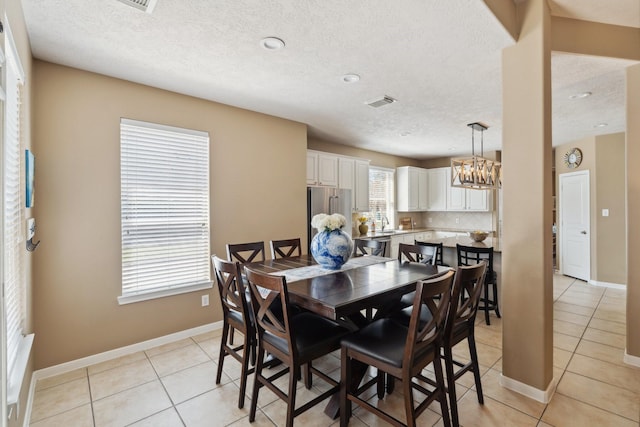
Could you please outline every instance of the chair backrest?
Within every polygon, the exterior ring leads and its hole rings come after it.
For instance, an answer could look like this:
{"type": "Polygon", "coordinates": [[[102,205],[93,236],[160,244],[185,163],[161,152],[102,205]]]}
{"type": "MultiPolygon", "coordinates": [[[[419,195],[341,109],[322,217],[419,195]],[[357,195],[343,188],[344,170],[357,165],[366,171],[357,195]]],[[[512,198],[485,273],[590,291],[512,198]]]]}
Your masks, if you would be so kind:
{"type": "Polygon", "coordinates": [[[353,256],[357,257],[360,256],[370,255],[381,256],[385,256],[387,244],[388,240],[378,239],[354,239],[354,249],[353,256]]]}
{"type": "Polygon", "coordinates": [[[439,243],[427,242],[415,240],[414,243],[417,245],[432,247],[436,247],[436,257],[435,262],[431,263],[433,264],[438,265],[444,265],[443,258],[443,243],[441,242],[439,243]]]}
{"type": "Polygon", "coordinates": [[[232,311],[242,316],[245,321],[245,325],[247,328],[251,326],[245,319],[250,319],[249,312],[249,308],[246,297],[246,290],[242,276],[240,263],[226,261],[214,255],[212,255],[212,262],[223,311],[224,316],[227,318],[232,311]]]}
{"type": "Polygon", "coordinates": [[[473,327],[479,303],[485,275],[487,271],[487,264],[484,260],[479,263],[469,266],[459,266],[456,271],[451,298],[451,306],[448,314],[445,335],[445,339],[451,343],[454,334],[460,330],[460,326],[465,323],[469,328],[473,327]]]}
{"type": "Polygon", "coordinates": [[[432,357],[433,352],[426,351],[427,346],[436,345],[435,349],[438,353],[445,333],[447,314],[449,310],[452,287],[454,280],[454,271],[449,271],[445,274],[429,280],[418,281],[416,287],[416,296],[414,300],[409,326],[407,340],[404,357],[403,366],[411,367],[418,372],[422,369],[423,364],[420,363],[421,357],[432,357]],[[429,310],[431,318],[428,322],[421,322],[421,310],[429,310]]]}
{"type": "Polygon", "coordinates": [[[258,334],[258,342],[264,346],[265,350],[284,362],[289,361],[296,357],[296,348],[293,341],[293,336],[290,328],[289,299],[286,281],[285,277],[260,273],[245,266],[244,269],[251,295],[251,301],[258,334]],[[287,352],[280,345],[272,345],[263,339],[266,333],[287,344],[287,352]]]}
{"type": "Polygon", "coordinates": [[[301,256],[301,242],[300,238],[293,238],[295,239],[275,240],[271,240],[270,245],[271,249],[272,259],[276,259],[289,257],[296,256],[301,256]]]}
{"type": "Polygon", "coordinates": [[[457,250],[458,266],[463,265],[474,265],[484,260],[487,264],[486,278],[490,279],[494,276],[493,263],[493,253],[494,255],[493,247],[482,248],[457,244],[456,246],[457,250]]]}
{"type": "Polygon", "coordinates": [[[436,254],[436,248],[428,246],[414,245],[400,243],[398,251],[398,262],[419,262],[427,264],[435,264],[436,254]]]}
{"type": "Polygon", "coordinates": [[[258,242],[234,244],[226,244],[228,262],[229,261],[237,261],[241,263],[256,262],[265,261],[265,246],[263,241],[258,242]]]}

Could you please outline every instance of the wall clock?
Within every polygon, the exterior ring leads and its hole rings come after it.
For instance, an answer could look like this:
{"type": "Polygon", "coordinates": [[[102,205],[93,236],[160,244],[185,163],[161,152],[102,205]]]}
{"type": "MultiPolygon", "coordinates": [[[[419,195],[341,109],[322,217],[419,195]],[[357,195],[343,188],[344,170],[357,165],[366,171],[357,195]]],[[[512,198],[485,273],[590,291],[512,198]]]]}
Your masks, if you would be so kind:
{"type": "Polygon", "coordinates": [[[581,164],[582,158],[582,153],[580,149],[576,148],[572,148],[564,154],[564,164],[569,168],[575,168],[581,164]]]}

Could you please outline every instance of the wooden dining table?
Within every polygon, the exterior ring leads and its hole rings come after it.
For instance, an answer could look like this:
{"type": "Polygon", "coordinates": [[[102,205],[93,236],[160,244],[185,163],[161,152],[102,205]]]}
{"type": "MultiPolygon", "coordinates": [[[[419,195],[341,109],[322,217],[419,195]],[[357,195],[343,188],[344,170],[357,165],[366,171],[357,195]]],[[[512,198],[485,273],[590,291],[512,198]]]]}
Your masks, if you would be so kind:
{"type": "MultiPolygon", "coordinates": [[[[372,256],[352,258],[339,270],[326,270],[321,268],[309,254],[297,257],[285,258],[246,264],[250,269],[270,274],[284,275],[286,279],[290,302],[315,313],[336,320],[348,320],[360,328],[368,322],[361,311],[368,308],[382,308],[390,302],[399,300],[402,295],[415,290],[417,281],[429,279],[445,273],[451,269],[450,267],[418,263],[401,262],[395,259],[372,256]]],[[[339,395],[335,394],[331,399],[325,409],[326,414],[335,419],[339,413],[339,395]]],[[[353,382],[357,385],[365,374],[366,365],[363,369],[354,370],[353,382]]]]}

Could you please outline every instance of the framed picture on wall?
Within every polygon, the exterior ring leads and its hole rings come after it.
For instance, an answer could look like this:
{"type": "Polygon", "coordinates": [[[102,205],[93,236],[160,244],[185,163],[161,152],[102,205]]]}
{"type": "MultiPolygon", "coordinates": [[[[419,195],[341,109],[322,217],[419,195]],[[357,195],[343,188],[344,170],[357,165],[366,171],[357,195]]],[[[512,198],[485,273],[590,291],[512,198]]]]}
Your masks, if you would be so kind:
{"type": "Polygon", "coordinates": [[[26,195],[26,208],[30,208],[34,206],[34,184],[35,162],[35,157],[31,151],[27,149],[25,152],[25,173],[26,195]]]}

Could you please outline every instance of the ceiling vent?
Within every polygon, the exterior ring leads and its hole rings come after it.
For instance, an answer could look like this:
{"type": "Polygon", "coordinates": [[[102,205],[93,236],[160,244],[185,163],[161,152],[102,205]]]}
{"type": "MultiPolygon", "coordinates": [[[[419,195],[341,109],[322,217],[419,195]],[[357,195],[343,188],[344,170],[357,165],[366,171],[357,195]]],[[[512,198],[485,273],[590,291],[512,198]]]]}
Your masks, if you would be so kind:
{"type": "Polygon", "coordinates": [[[143,11],[149,14],[151,14],[158,0],[119,0],[120,2],[135,8],[143,11]]]}
{"type": "Polygon", "coordinates": [[[389,96],[384,95],[383,98],[369,102],[367,102],[367,105],[372,106],[370,107],[378,108],[385,105],[391,104],[397,101],[397,100],[389,96]]]}

